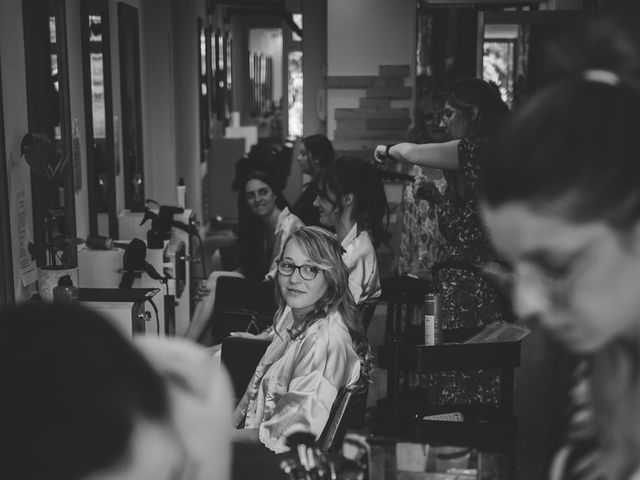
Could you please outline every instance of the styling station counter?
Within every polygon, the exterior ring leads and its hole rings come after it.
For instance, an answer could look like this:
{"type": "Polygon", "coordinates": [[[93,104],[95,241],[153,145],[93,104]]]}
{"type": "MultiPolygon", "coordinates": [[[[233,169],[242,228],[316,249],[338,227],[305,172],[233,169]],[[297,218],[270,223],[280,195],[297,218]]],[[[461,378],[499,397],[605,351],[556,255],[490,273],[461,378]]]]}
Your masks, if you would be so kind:
{"type": "MultiPolygon", "coordinates": [[[[116,247],[108,249],[92,249],[84,245],[78,249],[79,279],[79,287],[87,289],[109,289],[104,295],[118,296],[117,289],[158,289],[158,293],[150,301],[158,312],[158,328],[146,329],[146,334],[165,336],[183,335],[189,325],[190,317],[190,234],[178,228],[172,228],[169,239],[162,242],[163,248],[147,248],[146,235],[147,225],[140,225],[144,214],[130,213],[122,223],[130,228],[123,229],[135,236],[113,242],[116,247]],[[133,261],[124,257],[133,253],[126,253],[133,240],[141,246],[136,252],[140,258],[133,261]],[[132,272],[126,269],[134,265],[132,272]]],[[[188,210],[173,216],[181,224],[190,225],[192,212],[188,210]]],[[[110,301],[107,296],[104,301],[110,301]]]]}

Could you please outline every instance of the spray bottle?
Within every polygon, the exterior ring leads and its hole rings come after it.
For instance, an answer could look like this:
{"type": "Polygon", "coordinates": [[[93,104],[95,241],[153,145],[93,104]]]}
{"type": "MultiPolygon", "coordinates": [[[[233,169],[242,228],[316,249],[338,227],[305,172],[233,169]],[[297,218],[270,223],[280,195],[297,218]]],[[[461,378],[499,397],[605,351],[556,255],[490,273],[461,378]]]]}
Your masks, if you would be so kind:
{"type": "Polygon", "coordinates": [[[183,209],[185,208],[186,186],[183,177],[180,177],[178,184],[176,188],[176,202],[178,207],[183,209]]]}

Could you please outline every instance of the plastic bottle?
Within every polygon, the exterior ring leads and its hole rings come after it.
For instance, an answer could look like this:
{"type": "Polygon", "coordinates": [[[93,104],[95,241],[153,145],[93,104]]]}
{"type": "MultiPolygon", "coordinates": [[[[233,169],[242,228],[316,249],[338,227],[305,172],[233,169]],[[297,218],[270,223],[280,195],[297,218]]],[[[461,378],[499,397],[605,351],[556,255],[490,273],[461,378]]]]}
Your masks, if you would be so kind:
{"type": "Polygon", "coordinates": [[[176,198],[177,206],[184,209],[185,207],[186,190],[186,186],[183,178],[181,177],[176,188],[176,198]]]}
{"type": "Polygon", "coordinates": [[[425,345],[437,345],[441,343],[442,339],[442,335],[440,313],[440,300],[439,296],[433,293],[429,293],[427,296],[425,305],[424,326],[424,333],[425,345]]]}
{"type": "Polygon", "coordinates": [[[79,301],[79,291],[77,287],[73,285],[70,275],[64,275],[58,279],[58,284],[53,290],[53,299],[55,303],[75,303],[79,301]]]}
{"type": "Polygon", "coordinates": [[[165,236],[163,230],[158,226],[159,220],[155,217],[152,221],[152,226],[147,232],[147,249],[164,249],[164,240],[165,236]]]}

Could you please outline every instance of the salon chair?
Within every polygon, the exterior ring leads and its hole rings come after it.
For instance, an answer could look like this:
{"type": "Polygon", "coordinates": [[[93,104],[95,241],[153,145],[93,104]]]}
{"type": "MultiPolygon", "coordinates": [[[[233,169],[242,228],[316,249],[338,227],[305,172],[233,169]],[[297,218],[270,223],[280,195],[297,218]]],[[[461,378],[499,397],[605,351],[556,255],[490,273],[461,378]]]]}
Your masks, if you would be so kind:
{"type": "Polygon", "coordinates": [[[277,308],[274,296],[274,288],[272,282],[246,278],[221,276],[217,281],[216,288],[216,299],[213,312],[210,321],[211,334],[215,344],[223,342],[231,332],[244,331],[256,334],[272,324],[274,315],[277,308]]]}
{"type": "Polygon", "coordinates": [[[229,336],[222,341],[221,360],[229,374],[233,386],[235,397],[237,401],[242,397],[252,377],[259,362],[270,343],[270,340],[256,339],[251,339],[229,336]]]}
{"type": "Polygon", "coordinates": [[[323,431],[318,439],[318,446],[323,452],[334,453],[339,452],[348,428],[361,426],[364,420],[368,389],[368,380],[360,378],[355,384],[347,386],[340,390],[332,406],[329,417],[323,431]]]}
{"type": "MultiPolygon", "coordinates": [[[[385,343],[379,350],[378,359],[381,367],[387,369],[387,398],[379,402],[379,408],[387,413],[386,418],[391,421],[381,427],[385,434],[426,443],[477,447],[507,455],[510,480],[516,478],[516,462],[517,421],[513,414],[514,371],[520,364],[521,342],[461,343],[483,327],[452,330],[443,330],[443,345],[419,345],[408,332],[416,308],[423,305],[427,294],[433,292],[441,274],[448,269],[462,269],[470,272],[493,287],[480,268],[460,261],[447,261],[434,266],[432,270],[433,283],[420,279],[401,277],[383,282],[381,299],[388,301],[388,321],[385,334],[385,343]],[[499,404],[495,406],[481,404],[459,405],[427,405],[422,394],[409,386],[409,374],[426,374],[445,371],[471,371],[479,369],[495,369],[499,370],[500,390],[499,404]],[[459,412],[463,414],[464,422],[431,420],[429,416],[459,412]]],[[[506,321],[513,319],[508,298],[495,289],[506,321]]]]}

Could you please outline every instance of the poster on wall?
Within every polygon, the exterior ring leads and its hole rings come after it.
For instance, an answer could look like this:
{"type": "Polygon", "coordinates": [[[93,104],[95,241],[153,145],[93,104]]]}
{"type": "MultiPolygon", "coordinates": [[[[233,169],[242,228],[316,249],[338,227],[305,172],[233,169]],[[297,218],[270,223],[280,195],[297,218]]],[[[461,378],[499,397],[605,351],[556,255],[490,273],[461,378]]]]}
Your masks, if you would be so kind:
{"type": "Polygon", "coordinates": [[[30,199],[27,193],[25,178],[25,174],[28,175],[28,171],[20,162],[15,162],[12,155],[10,164],[11,168],[10,194],[13,201],[11,211],[11,221],[17,235],[17,250],[18,266],[23,286],[25,287],[33,283],[37,280],[37,273],[36,264],[31,255],[28,248],[29,242],[33,241],[31,210],[30,199]]]}

